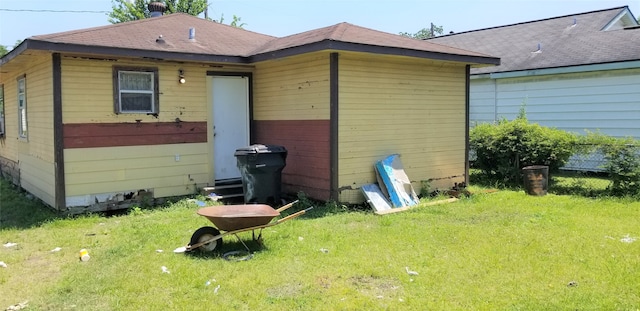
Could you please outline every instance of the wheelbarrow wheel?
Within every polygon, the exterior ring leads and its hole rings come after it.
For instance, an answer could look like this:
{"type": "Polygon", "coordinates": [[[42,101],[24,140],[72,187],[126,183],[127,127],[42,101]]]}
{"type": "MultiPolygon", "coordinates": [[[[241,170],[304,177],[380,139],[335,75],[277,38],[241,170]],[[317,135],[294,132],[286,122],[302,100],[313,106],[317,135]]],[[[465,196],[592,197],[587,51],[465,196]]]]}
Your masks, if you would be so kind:
{"type": "MultiPolygon", "coordinates": [[[[190,245],[194,245],[211,239],[216,236],[220,235],[220,231],[213,227],[202,227],[197,229],[192,236],[190,241],[190,245]]],[[[206,251],[210,252],[222,245],[222,237],[216,240],[202,245],[198,249],[202,251],[206,251]]]]}

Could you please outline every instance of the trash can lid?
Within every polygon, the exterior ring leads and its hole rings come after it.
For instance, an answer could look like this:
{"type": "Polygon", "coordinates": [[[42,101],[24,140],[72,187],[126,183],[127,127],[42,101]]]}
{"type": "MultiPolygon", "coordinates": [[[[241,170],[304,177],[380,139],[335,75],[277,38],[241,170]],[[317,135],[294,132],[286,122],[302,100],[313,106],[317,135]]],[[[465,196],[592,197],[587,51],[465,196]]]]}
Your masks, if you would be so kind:
{"type": "Polygon", "coordinates": [[[236,149],[235,156],[242,155],[254,154],[273,153],[286,153],[287,151],[284,146],[274,145],[255,144],[253,145],[236,149]]]}

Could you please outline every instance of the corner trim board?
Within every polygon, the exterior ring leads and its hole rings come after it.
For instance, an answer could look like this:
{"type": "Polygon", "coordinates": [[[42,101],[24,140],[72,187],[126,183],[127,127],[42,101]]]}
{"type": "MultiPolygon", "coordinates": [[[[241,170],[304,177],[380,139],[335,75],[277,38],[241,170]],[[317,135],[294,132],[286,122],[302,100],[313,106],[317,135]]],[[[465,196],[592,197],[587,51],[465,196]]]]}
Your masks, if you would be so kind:
{"type": "Polygon", "coordinates": [[[64,131],[62,121],[62,77],[61,57],[59,53],[52,53],[53,79],[53,122],[54,156],[54,168],[55,190],[54,200],[55,204],[54,208],[58,210],[62,210],[66,209],[66,192],[64,148],[64,131]]]}
{"type": "Polygon", "coordinates": [[[339,53],[330,53],[330,134],[330,196],[331,200],[337,201],[339,194],[338,188],[339,180],[339,152],[338,148],[339,142],[339,134],[338,130],[339,122],[339,53]]]}

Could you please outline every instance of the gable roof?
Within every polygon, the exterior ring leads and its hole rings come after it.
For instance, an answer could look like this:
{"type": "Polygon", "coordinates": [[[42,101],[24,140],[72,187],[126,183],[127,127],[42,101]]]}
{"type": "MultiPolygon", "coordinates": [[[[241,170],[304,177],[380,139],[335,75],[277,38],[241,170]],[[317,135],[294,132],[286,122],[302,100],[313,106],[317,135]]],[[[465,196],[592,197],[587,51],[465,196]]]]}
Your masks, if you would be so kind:
{"type": "Polygon", "coordinates": [[[550,68],[640,60],[640,29],[633,27],[625,29],[624,25],[637,26],[637,22],[627,6],[557,17],[535,21],[471,31],[432,38],[427,41],[468,49],[472,48],[482,53],[499,56],[502,62],[498,67],[472,68],[472,74],[503,72],[550,68]]]}
{"type": "Polygon", "coordinates": [[[468,62],[476,62],[488,64],[498,64],[499,60],[494,58],[494,62],[486,58],[493,58],[491,56],[476,52],[447,46],[433,42],[424,41],[383,32],[343,22],[335,25],[272,40],[265,45],[254,51],[255,58],[260,59],[268,55],[274,55],[287,49],[303,51],[329,49],[344,50],[388,54],[393,54],[447,60],[455,60],[456,56],[463,58],[468,62]]]}
{"type": "Polygon", "coordinates": [[[280,38],[261,34],[203,19],[183,13],[177,13],[168,15],[112,25],[30,37],[0,60],[0,66],[27,49],[108,55],[194,61],[242,63],[248,63],[319,50],[331,49],[390,54],[491,65],[500,63],[498,58],[457,48],[448,47],[432,42],[427,42],[382,32],[345,23],[280,38]],[[195,29],[195,40],[189,40],[190,28],[195,29]]]}

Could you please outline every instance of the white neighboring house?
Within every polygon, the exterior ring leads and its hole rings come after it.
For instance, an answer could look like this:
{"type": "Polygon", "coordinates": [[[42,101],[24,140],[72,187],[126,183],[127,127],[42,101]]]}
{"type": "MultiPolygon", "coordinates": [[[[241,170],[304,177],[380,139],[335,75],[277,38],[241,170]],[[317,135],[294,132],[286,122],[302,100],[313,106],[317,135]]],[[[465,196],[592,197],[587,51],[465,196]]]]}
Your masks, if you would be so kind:
{"type": "Polygon", "coordinates": [[[640,25],[627,6],[614,8],[453,34],[433,38],[428,41],[475,51],[502,58],[500,66],[471,69],[470,94],[470,126],[483,122],[493,122],[502,118],[513,119],[517,116],[521,106],[525,104],[528,121],[584,135],[585,130],[618,137],[633,137],[640,140],[640,25]]]}

